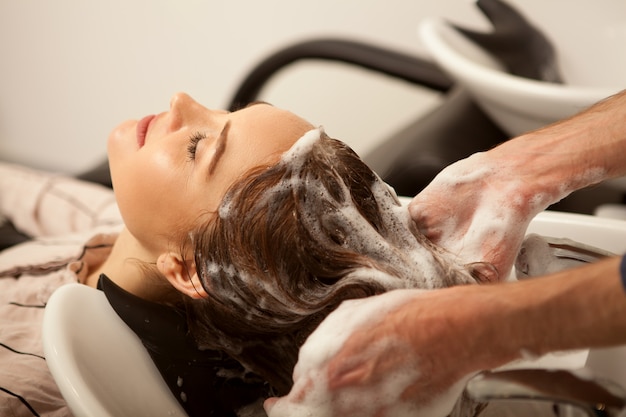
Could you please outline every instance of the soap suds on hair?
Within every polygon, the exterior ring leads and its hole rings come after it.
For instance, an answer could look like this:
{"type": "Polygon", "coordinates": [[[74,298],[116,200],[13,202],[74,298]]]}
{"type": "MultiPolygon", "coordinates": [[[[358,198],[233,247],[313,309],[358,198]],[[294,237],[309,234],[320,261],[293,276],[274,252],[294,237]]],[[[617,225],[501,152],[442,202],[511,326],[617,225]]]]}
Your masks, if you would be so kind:
{"type": "MultiPolygon", "coordinates": [[[[399,289],[430,289],[475,283],[471,269],[456,261],[453,255],[433,244],[417,230],[406,206],[402,205],[394,191],[375,174],[345,145],[326,136],[321,128],[306,133],[283,155],[276,165],[257,171],[228,192],[220,205],[215,223],[209,225],[206,233],[196,235],[196,264],[210,299],[201,301],[207,337],[200,343],[203,347],[223,350],[241,363],[246,369],[257,373],[283,392],[289,391],[291,374],[300,346],[317,325],[344,300],[368,296],[399,289]]],[[[398,376],[378,394],[387,397],[401,393],[401,389],[420,374],[420,365],[416,362],[415,367],[398,376]]],[[[381,316],[384,309],[393,307],[402,293],[380,299],[378,306],[358,319],[372,322],[381,316]]],[[[316,352],[301,353],[296,372],[315,368],[316,352]]],[[[335,337],[331,330],[322,343],[340,343],[345,337],[335,337]]],[[[349,330],[354,316],[336,329],[344,333],[349,330]]],[[[321,405],[326,395],[322,386],[317,394],[321,405]]],[[[400,343],[390,338],[380,343],[400,343]]],[[[395,407],[403,407],[400,400],[395,407]]]]}
{"type": "MultiPolygon", "coordinates": [[[[336,172],[328,172],[327,175],[335,175],[340,186],[340,198],[333,198],[318,179],[302,172],[306,159],[323,132],[321,128],[307,132],[289,151],[284,154],[279,163],[288,166],[291,174],[267,193],[266,197],[269,201],[275,193],[304,186],[307,203],[302,206],[309,209],[302,217],[303,223],[319,242],[324,242],[324,234],[334,227],[336,231],[335,238],[344,241],[346,246],[354,248],[360,253],[366,254],[374,259],[382,259],[403,269],[402,276],[411,277],[407,280],[399,280],[395,277],[384,278],[381,273],[375,274],[369,269],[353,273],[362,277],[371,277],[378,281],[385,280],[387,289],[412,287],[425,288],[436,288],[442,286],[440,282],[441,276],[440,265],[434,261],[434,255],[441,256],[441,252],[435,254],[432,246],[425,247],[422,241],[416,239],[407,207],[401,205],[394,190],[377,176],[371,187],[383,219],[387,234],[384,238],[358,211],[350,191],[336,172]],[[326,210],[320,210],[320,206],[326,205],[326,210]]],[[[461,283],[473,282],[470,278],[461,283]]],[[[334,157],[329,154],[328,158],[334,157]]]]}

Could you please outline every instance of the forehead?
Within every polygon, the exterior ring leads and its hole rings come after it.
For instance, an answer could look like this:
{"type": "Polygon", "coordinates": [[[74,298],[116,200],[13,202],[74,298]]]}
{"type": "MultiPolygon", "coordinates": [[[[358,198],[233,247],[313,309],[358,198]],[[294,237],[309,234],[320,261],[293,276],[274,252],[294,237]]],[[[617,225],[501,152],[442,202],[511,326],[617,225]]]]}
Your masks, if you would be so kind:
{"type": "Polygon", "coordinates": [[[259,147],[267,148],[279,152],[286,152],[300,138],[307,132],[314,128],[312,124],[301,117],[291,112],[260,101],[232,114],[232,136],[246,137],[247,146],[251,146],[250,152],[259,147]]]}
{"type": "Polygon", "coordinates": [[[269,125],[278,130],[291,129],[304,129],[309,130],[313,125],[303,118],[288,110],[277,107],[265,102],[254,102],[242,109],[232,113],[233,117],[243,117],[251,119],[255,119],[256,123],[261,123],[269,125]]]}

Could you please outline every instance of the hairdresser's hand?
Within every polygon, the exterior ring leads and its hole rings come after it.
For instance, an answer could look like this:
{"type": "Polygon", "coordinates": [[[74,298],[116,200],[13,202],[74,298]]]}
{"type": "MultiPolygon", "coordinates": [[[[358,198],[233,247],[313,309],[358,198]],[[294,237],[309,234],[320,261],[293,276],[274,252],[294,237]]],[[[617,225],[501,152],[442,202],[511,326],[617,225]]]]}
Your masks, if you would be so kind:
{"type": "Polygon", "coordinates": [[[294,386],[287,397],[266,400],[265,407],[270,417],[297,417],[314,415],[318,417],[343,416],[375,417],[408,415],[434,417],[447,415],[470,375],[479,363],[478,358],[472,358],[472,350],[486,352],[484,340],[474,343],[475,329],[473,315],[460,307],[466,298],[467,289],[458,287],[453,290],[422,291],[418,290],[400,290],[365,299],[345,302],[323,322],[307,341],[300,351],[299,361],[294,372],[294,386]]]}
{"type": "Polygon", "coordinates": [[[479,153],[451,165],[445,169],[419,194],[410,203],[409,210],[420,231],[432,241],[459,257],[460,263],[469,263],[482,261],[492,263],[497,269],[500,280],[505,279],[511,270],[528,225],[534,216],[549,205],[557,197],[546,194],[537,199],[536,190],[530,189],[535,180],[524,176],[524,172],[515,164],[514,155],[505,160],[494,160],[490,153],[479,153]]]}

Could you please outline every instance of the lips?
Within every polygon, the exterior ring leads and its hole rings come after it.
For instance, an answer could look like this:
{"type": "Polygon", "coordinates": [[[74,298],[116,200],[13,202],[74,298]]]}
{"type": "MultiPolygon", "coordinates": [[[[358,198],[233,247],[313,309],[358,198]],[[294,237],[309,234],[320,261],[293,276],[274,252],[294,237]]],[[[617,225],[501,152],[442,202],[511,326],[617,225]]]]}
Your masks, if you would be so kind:
{"type": "Polygon", "coordinates": [[[136,130],[137,143],[140,148],[144,146],[147,133],[151,123],[154,119],[156,115],[148,115],[143,118],[137,123],[136,130]]]}

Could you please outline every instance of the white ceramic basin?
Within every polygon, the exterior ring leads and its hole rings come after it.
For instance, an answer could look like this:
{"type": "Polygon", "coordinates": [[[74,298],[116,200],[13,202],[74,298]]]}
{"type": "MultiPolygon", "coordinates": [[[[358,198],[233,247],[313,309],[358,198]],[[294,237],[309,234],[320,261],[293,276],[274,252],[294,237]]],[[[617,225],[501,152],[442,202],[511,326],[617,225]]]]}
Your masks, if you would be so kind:
{"type": "Polygon", "coordinates": [[[79,284],[68,284],[56,290],[49,299],[44,316],[43,339],[46,361],[62,394],[75,417],[114,417],[119,416],[150,417],[159,416],[182,417],[187,415],[172,394],[139,339],[115,313],[102,291],[79,284]]]}
{"type": "MultiPolygon", "coordinates": [[[[624,25],[621,30],[588,32],[589,38],[599,37],[602,41],[596,46],[595,50],[606,50],[606,54],[615,57],[605,62],[588,62],[590,58],[581,52],[577,55],[568,54],[559,61],[565,80],[565,84],[556,84],[529,79],[509,74],[486,52],[453,29],[450,25],[440,18],[427,18],[419,24],[419,37],[434,61],[457,82],[466,87],[486,113],[512,137],[572,115],[609,96],[626,88],[626,56],[623,52],[626,41],[626,15],[623,15],[624,25]],[[616,76],[616,69],[621,69],[621,73],[616,76]]],[[[562,16],[560,24],[574,26],[580,21],[569,16],[562,16]]],[[[575,48],[576,44],[560,48],[565,39],[556,39],[554,43],[558,51],[575,48]]],[[[580,50],[584,50],[582,42],[580,50]]]]}

